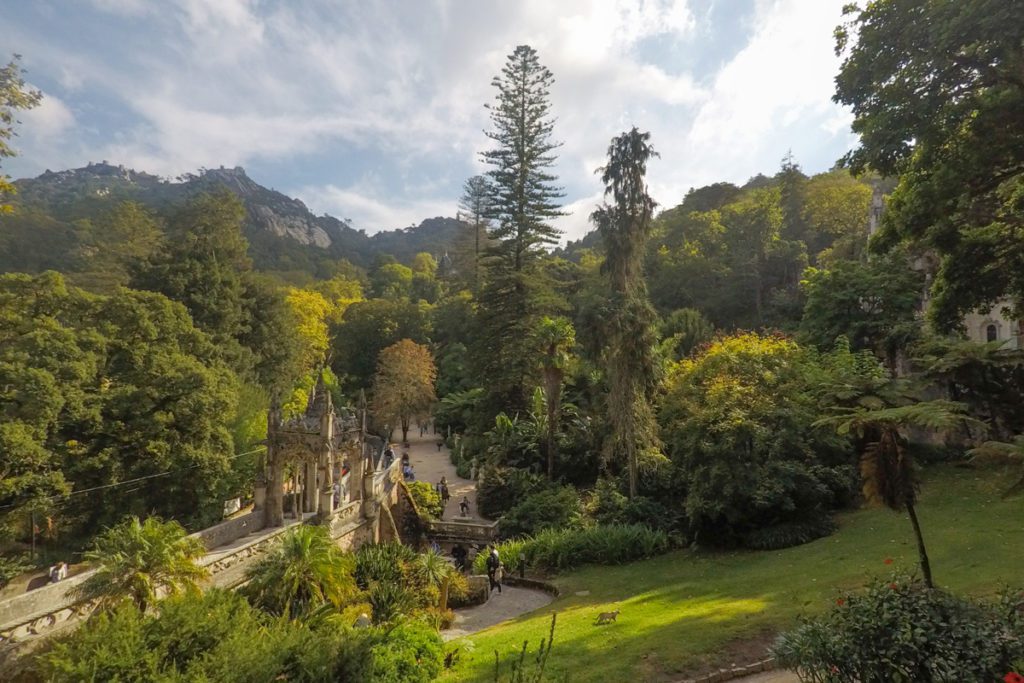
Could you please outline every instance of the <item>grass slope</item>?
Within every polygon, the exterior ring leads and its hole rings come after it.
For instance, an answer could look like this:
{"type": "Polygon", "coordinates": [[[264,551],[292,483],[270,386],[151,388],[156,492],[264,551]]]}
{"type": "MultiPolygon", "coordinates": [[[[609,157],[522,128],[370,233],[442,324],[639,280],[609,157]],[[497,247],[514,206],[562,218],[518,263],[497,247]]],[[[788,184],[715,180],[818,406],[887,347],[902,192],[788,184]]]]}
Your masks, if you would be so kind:
{"type": "MultiPolygon", "coordinates": [[[[838,589],[857,588],[872,576],[887,576],[895,569],[913,569],[916,565],[916,550],[907,516],[884,509],[868,509],[840,515],[838,533],[803,546],[772,552],[706,552],[678,551],[655,559],[616,567],[590,567],[558,577],[554,582],[563,595],[548,607],[451,643],[460,647],[460,660],[445,680],[455,681],[493,681],[495,649],[505,662],[529,640],[531,654],[547,634],[551,612],[558,612],[558,625],[548,673],[568,673],[571,681],[670,681],[712,665],[745,664],[757,658],[773,634],[790,626],[801,616],[820,612],[830,607],[838,589]],[[616,624],[595,627],[594,620],[599,611],[622,609],[616,624]],[[884,564],[886,557],[895,560],[891,567],[884,564]],[[759,641],[745,649],[744,641],[759,641]]],[[[979,595],[993,594],[1006,584],[1024,585],[1020,554],[1024,544],[1024,514],[1020,498],[1001,499],[1008,480],[998,474],[940,466],[928,471],[918,511],[938,586],[979,595]]]]}

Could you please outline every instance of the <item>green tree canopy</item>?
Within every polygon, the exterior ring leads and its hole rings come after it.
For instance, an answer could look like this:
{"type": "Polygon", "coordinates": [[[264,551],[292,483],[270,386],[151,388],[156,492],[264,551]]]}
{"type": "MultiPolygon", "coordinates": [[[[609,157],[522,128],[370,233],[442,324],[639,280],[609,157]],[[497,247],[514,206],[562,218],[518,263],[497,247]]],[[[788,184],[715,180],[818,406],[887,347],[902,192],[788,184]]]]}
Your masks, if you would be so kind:
{"type": "Polygon", "coordinates": [[[860,145],[845,158],[856,172],[866,168],[901,177],[883,218],[878,248],[884,249],[906,239],[933,250],[941,259],[934,285],[930,315],[941,330],[957,329],[964,313],[1008,299],[1019,308],[1024,300],[1024,240],[1020,240],[1024,208],[1024,82],[1020,77],[1024,56],[1024,4],[999,0],[918,3],[884,0],[868,4],[864,9],[849,7],[850,22],[837,31],[837,52],[843,59],[834,99],[853,109],[853,129],[860,137],[860,145]]]}
{"type": "Polygon", "coordinates": [[[120,486],[58,501],[63,525],[84,534],[120,519],[125,513],[154,514],[193,523],[219,518],[227,492],[224,488],[233,446],[227,426],[235,412],[236,380],[207,336],[195,328],[183,307],[156,293],[121,290],[107,298],[67,287],[59,274],[49,273],[38,276],[0,275],[0,412],[5,417],[0,433],[0,461],[5,502],[16,509],[67,488],[84,489],[167,473],[132,485],[130,493],[120,486]]]}
{"type": "MultiPolygon", "coordinates": [[[[18,112],[38,106],[42,98],[42,92],[28,88],[23,78],[24,72],[20,65],[20,55],[15,54],[10,62],[0,69],[0,159],[16,156],[16,152],[9,144],[15,134],[14,127],[17,122],[16,117],[18,112]]],[[[3,203],[4,196],[14,194],[15,189],[5,175],[0,175],[0,213],[10,212],[11,208],[9,204],[3,203]]]]}

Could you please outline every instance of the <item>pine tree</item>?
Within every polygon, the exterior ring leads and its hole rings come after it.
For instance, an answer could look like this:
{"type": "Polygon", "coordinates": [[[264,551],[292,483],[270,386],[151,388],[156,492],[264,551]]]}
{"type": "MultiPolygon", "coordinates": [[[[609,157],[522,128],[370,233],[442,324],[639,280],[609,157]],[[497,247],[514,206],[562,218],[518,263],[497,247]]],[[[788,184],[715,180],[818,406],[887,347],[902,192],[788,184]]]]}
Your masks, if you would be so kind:
{"type": "Polygon", "coordinates": [[[645,247],[655,203],[648,194],[645,182],[646,165],[651,156],[658,156],[649,143],[650,134],[640,132],[635,128],[613,139],[608,151],[609,163],[598,170],[606,186],[605,197],[611,195],[614,204],[604,204],[591,214],[605,245],[606,256],[604,270],[609,274],[611,289],[605,357],[609,388],[607,403],[609,423],[613,430],[607,448],[613,455],[625,457],[628,465],[630,499],[637,495],[638,453],[657,444],[656,424],[650,400],[656,381],[655,339],[654,326],[656,315],[649,301],[642,270],[645,247]]]}
{"type": "Polygon", "coordinates": [[[550,289],[537,264],[545,246],[555,244],[560,232],[547,222],[561,214],[557,200],[564,195],[555,184],[556,177],[548,171],[555,161],[554,151],[560,144],[551,140],[553,121],[550,116],[549,89],[553,81],[552,73],[540,64],[535,50],[528,46],[518,46],[509,58],[501,73],[491,82],[498,91],[494,104],[489,106],[492,128],[487,134],[496,147],[483,153],[482,158],[493,167],[487,174],[491,186],[489,216],[495,223],[490,235],[496,242],[488,251],[485,263],[487,283],[481,295],[480,319],[483,336],[478,363],[482,375],[489,378],[487,407],[495,412],[501,409],[512,412],[525,406],[527,380],[535,365],[529,346],[530,334],[547,305],[550,289]]]}
{"type": "Polygon", "coordinates": [[[480,274],[480,266],[483,250],[487,245],[486,231],[489,225],[488,216],[490,212],[491,188],[485,176],[477,175],[469,178],[465,183],[458,207],[465,213],[472,230],[471,241],[472,254],[458,255],[466,257],[460,260],[472,263],[472,273],[471,280],[473,293],[479,293],[481,281],[480,274]]]}

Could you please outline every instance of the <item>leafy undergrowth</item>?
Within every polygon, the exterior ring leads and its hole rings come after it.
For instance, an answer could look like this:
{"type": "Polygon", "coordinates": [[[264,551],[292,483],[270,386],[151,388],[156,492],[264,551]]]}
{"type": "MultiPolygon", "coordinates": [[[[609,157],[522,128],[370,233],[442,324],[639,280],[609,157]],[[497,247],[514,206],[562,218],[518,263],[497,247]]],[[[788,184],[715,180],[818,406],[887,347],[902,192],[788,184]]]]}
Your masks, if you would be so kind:
{"type": "MultiPolygon", "coordinates": [[[[547,671],[557,676],[567,672],[573,681],[669,681],[713,667],[750,662],[735,660],[745,640],[765,642],[765,635],[791,627],[800,615],[823,613],[833,602],[837,589],[858,588],[872,577],[887,575],[895,568],[915,569],[916,549],[907,516],[882,509],[869,509],[840,515],[836,534],[801,546],[778,551],[721,553],[678,551],[653,559],[616,567],[588,567],[554,579],[563,596],[549,606],[453,643],[461,649],[460,661],[447,676],[448,681],[492,681],[495,649],[505,658],[520,650],[525,640],[534,646],[547,635],[552,610],[558,612],[558,627],[547,671]],[[598,612],[620,609],[617,622],[602,626],[593,625],[598,612]]],[[[918,512],[931,557],[936,583],[947,589],[978,595],[995,595],[1003,585],[1021,582],[1019,549],[1024,547],[1024,521],[1020,498],[1001,498],[1007,479],[996,472],[982,472],[943,466],[927,471],[918,512]]]]}

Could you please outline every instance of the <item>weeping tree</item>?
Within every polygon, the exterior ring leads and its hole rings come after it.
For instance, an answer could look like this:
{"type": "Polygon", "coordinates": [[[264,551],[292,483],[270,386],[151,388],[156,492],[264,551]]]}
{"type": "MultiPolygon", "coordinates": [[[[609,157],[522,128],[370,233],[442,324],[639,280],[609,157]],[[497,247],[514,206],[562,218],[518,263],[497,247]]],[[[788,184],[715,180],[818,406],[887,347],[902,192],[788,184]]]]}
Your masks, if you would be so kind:
{"type": "Polygon", "coordinates": [[[575,332],[571,322],[564,318],[553,318],[546,316],[540,321],[536,334],[538,345],[541,349],[541,365],[547,417],[546,423],[545,446],[548,479],[553,479],[557,447],[557,438],[561,409],[561,394],[564,375],[570,356],[570,352],[575,343],[575,332]]]}
{"type": "Polygon", "coordinates": [[[609,386],[607,402],[608,417],[612,432],[606,452],[625,458],[628,466],[630,498],[636,497],[638,453],[657,444],[656,424],[650,399],[656,384],[655,324],[656,315],[649,301],[642,270],[645,247],[656,202],[647,194],[645,176],[648,159],[657,155],[649,143],[650,134],[634,129],[613,138],[608,150],[608,164],[597,171],[605,184],[605,198],[611,197],[612,203],[606,202],[591,214],[591,220],[596,225],[603,242],[606,254],[603,270],[609,277],[611,293],[606,324],[607,345],[604,350],[609,386]]]}
{"type": "Polygon", "coordinates": [[[912,427],[934,431],[946,431],[966,422],[976,422],[965,414],[963,404],[945,400],[913,402],[905,405],[875,407],[887,392],[879,392],[868,400],[861,401],[859,405],[844,410],[844,414],[822,419],[819,424],[834,424],[839,434],[851,434],[857,437],[861,446],[860,467],[865,498],[869,501],[883,504],[895,511],[906,510],[916,539],[922,576],[928,588],[934,588],[930,564],[916,509],[920,485],[915,464],[906,447],[907,441],[901,432],[912,427]]]}

